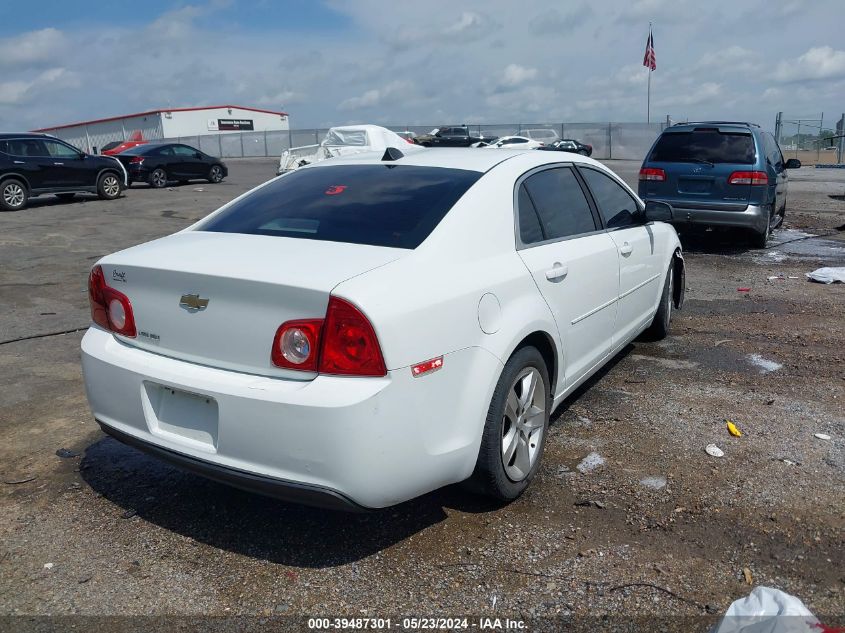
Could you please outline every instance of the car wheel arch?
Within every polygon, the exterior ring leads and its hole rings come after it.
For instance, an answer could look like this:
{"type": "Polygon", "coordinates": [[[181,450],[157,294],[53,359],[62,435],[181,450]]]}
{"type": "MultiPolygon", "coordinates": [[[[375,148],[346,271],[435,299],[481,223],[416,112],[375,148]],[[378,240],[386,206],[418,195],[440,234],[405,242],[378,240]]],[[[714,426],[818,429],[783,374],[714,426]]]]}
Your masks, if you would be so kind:
{"type": "Polygon", "coordinates": [[[101,169],[98,173],[96,178],[95,183],[99,183],[100,180],[104,174],[108,173],[112,173],[117,177],[119,181],[123,182],[123,174],[117,169],[113,167],[106,167],[101,169]]]}
{"type": "Polygon", "coordinates": [[[527,347],[533,347],[538,350],[546,363],[546,367],[549,375],[549,383],[550,394],[553,398],[556,391],[558,373],[558,356],[554,337],[549,333],[543,330],[535,330],[522,338],[513,348],[507,356],[506,360],[510,358],[521,349],[527,347]]]}
{"type": "Polygon", "coordinates": [[[23,184],[26,190],[28,195],[32,195],[32,189],[26,177],[16,172],[12,172],[4,174],[0,178],[0,184],[9,180],[15,180],[23,184]]]}
{"type": "Polygon", "coordinates": [[[683,306],[685,295],[685,261],[680,248],[675,248],[672,257],[671,262],[673,274],[673,295],[672,299],[676,309],[680,310],[683,306]]]}

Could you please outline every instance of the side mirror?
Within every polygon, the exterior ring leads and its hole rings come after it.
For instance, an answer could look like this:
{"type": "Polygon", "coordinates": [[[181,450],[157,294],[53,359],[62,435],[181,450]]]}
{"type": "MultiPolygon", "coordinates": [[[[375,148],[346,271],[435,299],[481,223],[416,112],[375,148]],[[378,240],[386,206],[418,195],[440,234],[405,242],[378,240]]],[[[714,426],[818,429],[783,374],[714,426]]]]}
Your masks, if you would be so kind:
{"type": "Polygon", "coordinates": [[[785,169],[796,169],[801,168],[801,162],[797,159],[793,158],[787,160],[785,164],[785,169]]]}
{"type": "Polygon", "coordinates": [[[648,200],[645,204],[645,208],[643,214],[646,222],[660,221],[661,222],[668,222],[672,220],[674,216],[674,211],[672,205],[666,202],[655,200],[648,200]]]}
{"type": "Polygon", "coordinates": [[[85,159],[87,156],[88,155],[83,152],[80,152],[78,155],[78,159],[81,160],[85,159]]]}
{"type": "Polygon", "coordinates": [[[195,152],[195,158],[200,159],[204,158],[203,157],[201,153],[199,152],[195,152]]]}

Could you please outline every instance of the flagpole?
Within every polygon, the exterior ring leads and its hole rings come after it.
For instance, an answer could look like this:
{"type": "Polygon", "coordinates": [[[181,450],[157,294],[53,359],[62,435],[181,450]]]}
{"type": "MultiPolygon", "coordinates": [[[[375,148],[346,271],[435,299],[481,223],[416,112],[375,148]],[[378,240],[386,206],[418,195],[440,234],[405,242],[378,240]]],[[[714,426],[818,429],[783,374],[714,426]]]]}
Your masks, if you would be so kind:
{"type": "MultiPolygon", "coordinates": [[[[647,123],[651,124],[650,123],[650,87],[652,70],[650,66],[648,68],[648,77],[647,100],[647,123]]],[[[649,42],[651,42],[652,24],[650,21],[649,26],[649,42]]]]}

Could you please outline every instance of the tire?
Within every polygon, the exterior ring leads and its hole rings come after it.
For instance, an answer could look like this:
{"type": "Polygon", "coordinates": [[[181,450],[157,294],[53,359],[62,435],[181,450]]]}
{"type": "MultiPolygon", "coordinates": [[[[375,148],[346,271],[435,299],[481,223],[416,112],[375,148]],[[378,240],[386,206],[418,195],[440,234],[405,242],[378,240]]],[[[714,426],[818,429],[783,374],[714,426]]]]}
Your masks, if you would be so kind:
{"type": "Polygon", "coordinates": [[[105,172],[99,177],[97,185],[97,193],[100,199],[107,200],[112,200],[120,197],[121,192],[120,179],[114,172],[105,172]]]}
{"type": "Polygon", "coordinates": [[[779,219],[776,223],[775,229],[776,228],[781,228],[783,225],[785,220],[786,210],[786,205],[785,203],[781,211],[777,214],[779,218],[779,219]]]}
{"type": "Polygon", "coordinates": [[[767,245],[771,230],[769,221],[764,232],[759,232],[753,231],[750,235],[749,242],[752,247],[758,249],[765,249],[767,245]]]}
{"type": "Polygon", "coordinates": [[[495,389],[488,411],[476,465],[473,474],[466,483],[468,488],[481,494],[505,501],[511,501],[519,497],[527,487],[539,468],[547,434],[552,401],[548,371],[543,357],[535,347],[529,346],[517,350],[506,363],[495,389]],[[534,412],[530,417],[525,415],[525,396],[530,397],[528,412],[534,412]],[[533,383],[533,398],[526,388],[533,383]]]}
{"type": "Polygon", "coordinates": [[[148,181],[151,187],[156,188],[164,188],[167,184],[168,181],[167,174],[164,169],[158,168],[152,171],[150,175],[148,181]]]}
{"type": "Polygon", "coordinates": [[[659,305],[652,322],[649,327],[645,330],[644,335],[646,339],[654,341],[665,339],[669,332],[673,308],[673,288],[674,284],[673,265],[670,264],[663,287],[659,305]]]}
{"type": "Polygon", "coordinates": [[[213,184],[217,184],[221,182],[224,178],[223,174],[223,170],[221,166],[217,165],[213,165],[209,171],[208,181],[213,184]]]}
{"type": "Polygon", "coordinates": [[[0,183],[0,208],[7,211],[17,211],[23,209],[27,204],[29,195],[25,184],[21,181],[16,179],[11,178],[5,180],[0,183]]]}
{"type": "Polygon", "coordinates": [[[63,193],[59,194],[56,194],[56,197],[60,200],[65,202],[73,200],[76,194],[74,193],[63,193]]]}

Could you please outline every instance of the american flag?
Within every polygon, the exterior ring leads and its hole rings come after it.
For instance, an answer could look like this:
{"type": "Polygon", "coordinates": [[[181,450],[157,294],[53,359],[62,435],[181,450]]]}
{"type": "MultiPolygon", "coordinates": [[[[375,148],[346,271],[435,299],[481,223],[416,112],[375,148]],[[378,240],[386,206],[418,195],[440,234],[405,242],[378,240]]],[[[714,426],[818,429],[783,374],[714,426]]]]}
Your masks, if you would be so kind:
{"type": "Polygon", "coordinates": [[[643,61],[643,66],[648,67],[652,71],[656,70],[656,56],[654,48],[652,32],[650,30],[647,42],[647,44],[643,61]]]}

